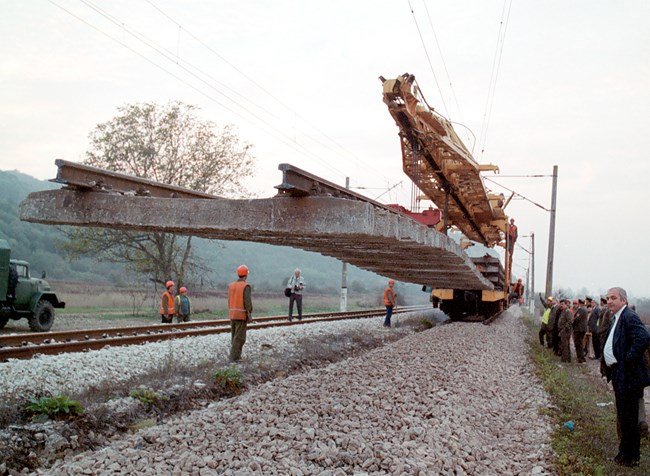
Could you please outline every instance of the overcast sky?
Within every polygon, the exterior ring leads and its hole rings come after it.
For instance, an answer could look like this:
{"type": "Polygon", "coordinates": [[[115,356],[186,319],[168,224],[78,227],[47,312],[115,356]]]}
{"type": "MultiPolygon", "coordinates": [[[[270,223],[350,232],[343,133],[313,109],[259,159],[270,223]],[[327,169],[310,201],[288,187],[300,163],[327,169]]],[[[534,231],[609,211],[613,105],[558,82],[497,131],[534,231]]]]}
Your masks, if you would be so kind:
{"type": "MultiPolygon", "coordinates": [[[[483,127],[491,74],[502,17],[508,21],[484,151],[480,139],[474,154],[479,162],[498,164],[502,175],[551,174],[554,163],[560,167],[554,285],[598,292],[616,284],[639,296],[650,296],[648,211],[650,165],[646,156],[650,147],[650,2],[643,0],[512,1],[490,0],[430,0],[411,3],[443,95],[436,85],[407,0],[306,1],[54,0],[0,0],[0,170],[18,170],[45,180],[55,176],[54,158],[82,161],[92,127],[113,117],[118,106],[137,101],[181,101],[200,106],[203,117],[221,124],[236,124],[242,139],[253,144],[258,171],[249,188],[260,197],[271,196],[281,177],[276,165],[287,161],[342,185],[347,174],[353,187],[373,187],[360,192],[374,197],[401,182],[380,200],[409,206],[410,180],[402,173],[397,128],[382,101],[379,74],[389,78],[407,72],[414,73],[429,104],[452,119],[466,124],[478,138],[483,127]],[[138,36],[157,48],[163,55],[138,40],[138,36]],[[443,57],[436,46],[433,30],[438,38],[443,57]]],[[[545,281],[549,214],[523,200],[514,200],[506,210],[519,224],[520,235],[536,234],[536,289],[541,290],[545,281]]],[[[551,178],[490,177],[549,208],[551,178]]],[[[514,273],[524,274],[528,256],[519,248],[514,273]]],[[[471,149],[473,140],[461,129],[457,130],[471,149]]],[[[529,249],[530,239],[521,237],[519,243],[529,249]]],[[[487,181],[494,190],[508,192],[487,181]]]]}

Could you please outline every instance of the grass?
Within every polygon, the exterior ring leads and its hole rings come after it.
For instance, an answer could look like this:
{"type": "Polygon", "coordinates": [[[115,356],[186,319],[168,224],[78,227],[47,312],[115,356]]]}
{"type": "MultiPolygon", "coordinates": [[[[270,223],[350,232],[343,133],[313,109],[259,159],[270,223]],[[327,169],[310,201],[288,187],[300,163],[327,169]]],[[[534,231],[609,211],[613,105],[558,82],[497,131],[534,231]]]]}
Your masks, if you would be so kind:
{"type": "Polygon", "coordinates": [[[596,403],[605,403],[614,401],[613,391],[585,365],[560,363],[560,359],[553,354],[552,350],[540,346],[537,336],[538,328],[530,319],[527,323],[529,331],[530,356],[536,367],[536,371],[552,401],[553,405],[542,412],[552,417],[554,425],[552,436],[552,446],[557,456],[555,463],[558,475],[641,475],[650,474],[650,452],[647,439],[642,439],[641,450],[641,465],[637,468],[629,469],[618,466],[612,460],[618,449],[618,439],[616,429],[616,415],[614,405],[600,406],[596,403]],[[575,422],[575,429],[571,432],[562,425],[569,421],[575,422]]]}

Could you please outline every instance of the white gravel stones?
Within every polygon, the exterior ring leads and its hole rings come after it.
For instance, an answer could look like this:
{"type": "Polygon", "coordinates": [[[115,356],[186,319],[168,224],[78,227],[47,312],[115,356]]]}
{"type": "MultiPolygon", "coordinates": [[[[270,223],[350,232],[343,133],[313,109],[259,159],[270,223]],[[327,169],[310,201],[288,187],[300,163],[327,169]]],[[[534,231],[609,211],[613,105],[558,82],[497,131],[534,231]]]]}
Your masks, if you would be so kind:
{"type": "Polygon", "coordinates": [[[51,474],[94,474],[117,471],[126,474],[278,474],[287,475],[400,474],[542,474],[550,471],[550,423],[537,410],[550,404],[526,357],[525,331],[519,317],[512,313],[490,326],[458,323],[439,327],[407,337],[358,357],[261,385],[242,395],[184,415],[126,438],[99,452],[87,452],[58,463],[50,470],[51,474]]]}
{"type": "MultiPolygon", "coordinates": [[[[171,364],[175,367],[192,367],[207,361],[225,364],[229,352],[230,334],[217,334],[208,336],[193,337],[135,346],[106,348],[91,352],[54,355],[43,355],[30,360],[15,360],[0,364],[0,400],[8,400],[33,395],[64,393],[76,395],[94,387],[98,387],[106,383],[120,383],[148,374],[171,364]]],[[[244,360],[259,360],[270,344],[274,350],[283,352],[288,358],[298,351],[297,343],[301,338],[334,335],[347,331],[382,333],[381,317],[310,324],[277,328],[269,328],[249,331],[243,354],[244,360]]]]}

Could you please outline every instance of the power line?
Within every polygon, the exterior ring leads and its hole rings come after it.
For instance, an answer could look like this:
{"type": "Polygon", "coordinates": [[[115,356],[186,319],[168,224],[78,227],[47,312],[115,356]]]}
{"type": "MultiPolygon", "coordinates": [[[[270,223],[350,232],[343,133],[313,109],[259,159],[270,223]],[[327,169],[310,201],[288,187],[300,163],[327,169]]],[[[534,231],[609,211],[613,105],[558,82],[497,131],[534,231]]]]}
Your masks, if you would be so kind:
{"type": "MultiPolygon", "coordinates": [[[[171,16],[150,0],[144,0],[171,22],[178,26],[179,30],[183,30],[193,39],[229,66],[291,113],[338,147],[342,151],[350,157],[356,160],[367,167],[367,170],[379,177],[388,178],[385,176],[376,172],[373,165],[369,164],[352,152],[347,149],[337,141],[308,120],[295,110],[288,105],[250,76],[222,55],[211,46],[183,26],[171,16]]],[[[320,145],[334,151],[331,147],[325,144],[313,137],[303,130],[298,130],[307,137],[320,145]]]]}
{"type": "Polygon", "coordinates": [[[436,75],[427,49],[412,6],[410,0],[408,0],[408,4],[411,11],[414,22],[419,36],[427,59],[429,65],[434,78],[435,83],[440,94],[444,109],[447,116],[450,117],[446,103],[436,75]]]}
{"type": "Polygon", "coordinates": [[[509,0],[504,0],[500,24],[492,67],[485,110],[479,140],[482,140],[481,155],[483,155],[486,146],[488,130],[492,112],[496,90],[496,86],[498,79],[503,49],[505,41],[511,8],[512,4],[511,0],[506,14],[506,5],[509,0]],[[504,15],[506,19],[504,24],[504,15]]]}
{"type": "MultiPolygon", "coordinates": [[[[302,145],[296,142],[275,126],[219,90],[214,86],[176,61],[173,56],[157,46],[147,38],[129,27],[125,23],[86,0],[79,1],[119,27],[145,45],[176,65],[184,71],[198,80],[245,111],[267,127],[284,137],[284,139],[266,130],[269,135],[296,151],[310,156],[335,173],[345,176],[344,172],[331,165],[325,160],[307,149],[302,145]]],[[[52,1],[48,1],[107,37],[137,54],[152,64],[180,81],[227,110],[250,123],[253,121],[234,110],[180,77],[156,63],[119,40],[52,1]]]]}
{"type": "Polygon", "coordinates": [[[482,178],[491,182],[520,197],[525,200],[542,209],[548,212],[552,211],[550,210],[536,202],[507,187],[504,186],[493,180],[488,177],[482,177],[482,178]]]}
{"type": "Polygon", "coordinates": [[[504,178],[538,178],[553,177],[553,175],[543,174],[539,174],[519,175],[503,175],[499,174],[498,177],[499,179],[504,178]]]}
{"type": "Polygon", "coordinates": [[[452,81],[450,74],[447,67],[446,63],[439,40],[434,27],[427,5],[426,0],[421,0],[424,5],[430,27],[432,31],[437,48],[440,55],[453,97],[458,111],[459,116],[461,120],[461,125],[464,121],[458,99],[452,81]]]}

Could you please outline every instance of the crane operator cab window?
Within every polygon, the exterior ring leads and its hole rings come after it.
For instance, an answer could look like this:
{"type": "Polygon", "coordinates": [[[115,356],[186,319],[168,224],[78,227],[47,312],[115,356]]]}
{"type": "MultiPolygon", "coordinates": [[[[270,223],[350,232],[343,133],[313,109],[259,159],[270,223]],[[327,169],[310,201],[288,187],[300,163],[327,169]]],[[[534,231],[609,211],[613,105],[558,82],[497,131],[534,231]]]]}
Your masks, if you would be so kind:
{"type": "Polygon", "coordinates": [[[29,278],[29,274],[28,267],[24,265],[18,264],[14,265],[11,266],[14,267],[18,277],[20,278],[27,279],[29,278]]]}

